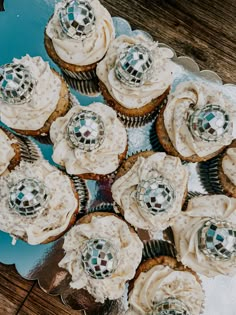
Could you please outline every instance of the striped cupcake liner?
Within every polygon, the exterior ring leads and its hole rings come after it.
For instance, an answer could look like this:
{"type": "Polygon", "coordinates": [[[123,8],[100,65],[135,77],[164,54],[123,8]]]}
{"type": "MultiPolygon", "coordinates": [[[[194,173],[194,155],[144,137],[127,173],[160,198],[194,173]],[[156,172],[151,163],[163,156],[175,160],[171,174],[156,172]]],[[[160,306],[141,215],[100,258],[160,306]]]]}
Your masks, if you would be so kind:
{"type": "Polygon", "coordinates": [[[67,69],[61,68],[62,71],[65,75],[74,79],[81,80],[90,80],[97,77],[96,74],[96,69],[90,70],[91,71],[78,72],[74,72],[67,69]]]}
{"type": "Polygon", "coordinates": [[[89,198],[89,193],[85,180],[84,180],[77,176],[73,175],[69,175],[69,176],[72,181],[77,192],[79,196],[79,216],[82,216],[86,214],[87,212],[87,206],[89,198]]]}
{"type": "Polygon", "coordinates": [[[212,159],[205,162],[203,162],[199,163],[199,174],[201,182],[206,191],[211,194],[223,194],[224,190],[220,182],[218,174],[218,165],[219,165],[222,154],[221,154],[212,159]]]}
{"type": "Polygon", "coordinates": [[[96,78],[88,80],[80,80],[69,77],[64,74],[64,78],[70,87],[76,90],[82,94],[89,96],[97,96],[100,94],[100,90],[98,82],[98,79],[96,78]]]}
{"type": "Polygon", "coordinates": [[[92,207],[88,210],[88,213],[101,212],[105,212],[117,214],[116,213],[114,209],[114,205],[111,203],[104,203],[106,202],[99,204],[98,206],[92,207]]]}
{"type": "Polygon", "coordinates": [[[161,256],[167,256],[171,257],[176,258],[176,250],[174,245],[169,242],[161,240],[150,240],[144,242],[144,246],[142,256],[144,261],[145,260],[161,256]]]}
{"type": "Polygon", "coordinates": [[[17,141],[20,146],[20,149],[21,159],[27,162],[31,162],[31,163],[41,158],[42,158],[42,154],[38,145],[29,139],[24,136],[15,135],[14,133],[15,138],[16,136],[17,141]]]}
{"type": "Polygon", "coordinates": [[[153,111],[142,116],[128,116],[123,114],[119,112],[117,112],[117,115],[118,117],[127,128],[131,128],[140,127],[145,125],[153,120],[158,114],[162,106],[164,106],[167,102],[167,98],[165,98],[162,103],[163,104],[158,105],[153,111]]]}

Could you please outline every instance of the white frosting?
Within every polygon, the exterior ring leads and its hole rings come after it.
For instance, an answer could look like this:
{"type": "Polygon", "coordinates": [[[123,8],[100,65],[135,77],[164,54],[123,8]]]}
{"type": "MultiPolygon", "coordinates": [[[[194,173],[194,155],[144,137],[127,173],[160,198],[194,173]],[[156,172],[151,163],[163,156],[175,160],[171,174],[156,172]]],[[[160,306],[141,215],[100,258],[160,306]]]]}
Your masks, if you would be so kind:
{"type": "Polygon", "coordinates": [[[172,74],[175,66],[173,62],[169,59],[173,57],[173,53],[170,49],[158,47],[158,44],[139,35],[134,37],[130,37],[123,35],[121,35],[112,42],[105,58],[97,65],[97,75],[99,78],[105,85],[112,97],[123,106],[127,108],[139,108],[147,104],[164,93],[171,84],[173,80],[172,74]],[[151,51],[153,55],[152,75],[151,78],[147,79],[141,87],[131,87],[119,81],[116,77],[114,69],[116,61],[123,49],[132,44],[141,44],[151,51]]]}
{"type": "Polygon", "coordinates": [[[181,163],[180,159],[175,157],[170,156],[163,153],[156,153],[147,158],[141,157],[140,156],[130,170],[124,175],[115,181],[111,188],[114,201],[121,207],[124,212],[124,216],[127,221],[135,227],[138,228],[148,230],[151,232],[155,232],[163,230],[173,223],[175,221],[175,217],[180,213],[188,179],[188,171],[181,163]],[[154,177],[158,177],[161,176],[170,183],[175,193],[176,197],[173,203],[170,207],[167,212],[155,215],[155,216],[143,210],[137,200],[135,194],[138,184],[143,180],[147,180],[154,177]]]}
{"type": "Polygon", "coordinates": [[[72,174],[83,174],[85,173],[108,174],[116,170],[119,165],[119,160],[118,155],[124,152],[127,144],[127,135],[124,127],[117,117],[115,111],[106,105],[99,103],[93,103],[87,107],[76,105],[63,117],[58,118],[52,125],[50,131],[50,136],[54,145],[53,160],[66,168],[67,173],[72,174]],[[104,123],[105,129],[104,140],[100,147],[90,152],[84,151],[78,148],[73,148],[67,138],[67,125],[70,119],[75,113],[78,113],[83,110],[92,111],[100,115],[104,123]]]}
{"type": "Polygon", "coordinates": [[[77,289],[86,289],[96,300],[98,302],[104,303],[105,299],[109,299],[112,300],[120,298],[123,294],[125,289],[125,283],[134,277],[136,269],[141,261],[143,244],[136,234],[130,231],[128,226],[124,221],[113,216],[107,216],[105,217],[93,217],[90,223],[86,224],[80,224],[73,227],[66,235],[63,247],[66,254],[59,264],[60,267],[67,269],[72,276],[71,287],[77,289]],[[81,252],[86,241],[95,238],[108,239],[116,250],[118,260],[118,264],[116,269],[112,276],[102,279],[95,279],[89,276],[84,270],[81,259],[81,252]]]}
{"type": "Polygon", "coordinates": [[[0,175],[4,175],[3,174],[7,169],[10,163],[10,162],[15,155],[15,152],[11,145],[16,141],[13,139],[11,140],[5,133],[1,128],[0,130],[0,175]]]}
{"type": "Polygon", "coordinates": [[[223,158],[222,162],[222,166],[224,174],[229,178],[232,183],[236,186],[236,148],[229,148],[226,153],[226,154],[223,158]]]}
{"type": "Polygon", "coordinates": [[[200,284],[197,282],[195,277],[189,271],[176,271],[167,266],[157,265],[146,272],[142,272],[135,281],[133,290],[130,292],[129,299],[129,309],[126,313],[126,315],[147,315],[151,314],[153,303],[157,304],[170,297],[174,297],[184,303],[189,310],[191,315],[199,315],[201,311],[204,298],[204,294],[200,284]]]}
{"type": "Polygon", "coordinates": [[[224,195],[213,195],[211,196],[206,196],[196,197],[190,200],[188,206],[187,211],[181,213],[178,217],[174,226],[172,227],[176,246],[179,258],[183,264],[188,266],[194,270],[208,277],[213,277],[219,274],[228,275],[232,276],[236,274],[236,257],[226,261],[218,261],[213,259],[209,259],[206,255],[199,250],[198,245],[198,232],[205,222],[211,218],[227,221],[234,226],[236,226],[236,198],[230,198],[224,195]]]}
{"type": "Polygon", "coordinates": [[[29,130],[37,130],[43,127],[48,118],[55,110],[60,97],[61,81],[58,76],[53,73],[49,66],[48,62],[43,61],[42,57],[31,57],[27,55],[19,59],[14,59],[12,63],[21,64],[28,68],[33,78],[36,82],[33,92],[31,101],[18,105],[20,104],[15,105],[6,103],[0,99],[0,113],[2,122],[14,129],[29,130]]]}
{"type": "Polygon", "coordinates": [[[57,54],[62,60],[66,62],[74,65],[78,65],[82,66],[92,64],[102,59],[106,52],[112,39],[115,37],[115,33],[113,24],[112,19],[108,11],[102,6],[98,0],[87,0],[90,4],[94,11],[95,18],[96,18],[94,30],[89,37],[83,40],[73,39],[69,37],[64,33],[60,24],[58,13],[59,9],[63,7],[65,1],[60,2],[56,4],[55,8],[55,12],[52,18],[49,22],[46,29],[46,33],[52,41],[55,50],[57,54]]]}
{"type": "MultiPolygon", "coordinates": [[[[195,154],[201,157],[214,153],[226,145],[228,145],[232,142],[233,138],[232,134],[227,134],[221,139],[216,142],[208,142],[194,138],[188,128],[186,121],[187,112],[191,104],[195,104],[194,108],[199,109],[208,104],[212,104],[219,105],[228,112],[231,120],[235,122],[236,116],[236,108],[232,102],[218,89],[209,86],[204,83],[201,83],[192,81],[179,84],[174,93],[170,94],[167,105],[164,112],[164,124],[169,137],[174,147],[182,156],[187,157],[191,156],[195,154]]],[[[236,128],[235,124],[234,128],[236,128]]]]}
{"type": "Polygon", "coordinates": [[[69,177],[65,175],[47,162],[42,160],[39,160],[33,164],[22,161],[18,167],[7,176],[0,178],[0,196],[1,200],[0,223],[0,230],[4,231],[17,237],[22,238],[32,245],[40,244],[49,238],[56,236],[65,231],[69,224],[71,218],[78,206],[78,201],[75,197],[69,177]],[[42,181],[49,191],[49,199],[45,209],[35,217],[28,217],[22,216],[9,207],[9,187],[10,187],[26,177],[42,181]]]}

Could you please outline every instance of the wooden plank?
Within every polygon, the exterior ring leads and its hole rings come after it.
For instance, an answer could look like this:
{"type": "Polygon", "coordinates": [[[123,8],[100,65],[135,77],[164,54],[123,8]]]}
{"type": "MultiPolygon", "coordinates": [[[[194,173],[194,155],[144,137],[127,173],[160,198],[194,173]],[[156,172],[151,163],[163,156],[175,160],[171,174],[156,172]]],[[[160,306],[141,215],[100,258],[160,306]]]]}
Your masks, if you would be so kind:
{"type": "Polygon", "coordinates": [[[79,315],[82,313],[81,312],[74,310],[73,311],[70,307],[63,305],[63,304],[59,296],[51,296],[45,293],[41,290],[37,284],[30,293],[21,309],[18,311],[17,315],[68,315],[79,315]]]}
{"type": "Polygon", "coordinates": [[[16,313],[23,303],[26,297],[34,282],[25,280],[17,273],[14,266],[7,266],[0,263],[0,314],[12,315],[16,313]]]}

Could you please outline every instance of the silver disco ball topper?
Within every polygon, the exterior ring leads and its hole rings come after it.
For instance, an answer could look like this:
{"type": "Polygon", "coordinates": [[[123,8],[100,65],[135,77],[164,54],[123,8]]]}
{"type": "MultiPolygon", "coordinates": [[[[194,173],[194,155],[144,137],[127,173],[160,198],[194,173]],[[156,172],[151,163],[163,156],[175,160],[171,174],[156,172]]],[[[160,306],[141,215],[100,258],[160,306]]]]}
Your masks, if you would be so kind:
{"type": "Polygon", "coordinates": [[[157,304],[154,304],[153,309],[153,313],[152,311],[151,315],[190,315],[190,313],[187,306],[181,301],[173,297],[170,297],[157,304]]]}
{"type": "Polygon", "coordinates": [[[87,274],[93,278],[98,279],[104,279],[111,276],[117,268],[118,261],[117,260],[116,252],[112,245],[109,241],[102,239],[89,239],[85,245],[82,251],[82,261],[84,269],[87,274]]]}
{"type": "Polygon", "coordinates": [[[137,87],[141,86],[148,77],[151,68],[153,63],[150,51],[145,47],[139,44],[135,45],[126,47],[124,51],[120,55],[117,60],[115,68],[115,73],[118,80],[129,86],[133,87],[137,87]]]}
{"type": "Polygon", "coordinates": [[[10,189],[9,203],[11,208],[15,210],[18,213],[23,216],[32,216],[37,214],[41,211],[44,210],[48,199],[48,195],[47,190],[45,186],[42,182],[35,179],[27,178],[22,180],[21,180],[13,186],[10,189]]]}
{"type": "Polygon", "coordinates": [[[199,241],[199,249],[208,257],[212,259],[219,260],[228,260],[235,256],[236,252],[236,232],[228,222],[222,221],[216,221],[212,219],[205,222],[202,228],[198,231],[199,241]]]}
{"type": "Polygon", "coordinates": [[[32,92],[34,87],[34,81],[28,69],[20,64],[16,64],[10,63],[12,64],[6,64],[0,67],[0,98],[5,102],[11,104],[20,104],[25,103],[30,101],[32,96],[32,92]]]}
{"type": "Polygon", "coordinates": [[[227,133],[231,130],[232,127],[228,113],[218,105],[208,104],[202,108],[197,110],[190,108],[188,115],[188,126],[191,133],[194,136],[205,141],[216,141],[223,137],[227,133]]]}
{"type": "Polygon", "coordinates": [[[87,0],[71,0],[65,4],[65,6],[60,9],[59,14],[59,18],[62,29],[66,35],[74,39],[84,39],[90,36],[94,28],[96,19],[94,13],[93,9],[87,0]]]}
{"type": "Polygon", "coordinates": [[[169,182],[161,177],[153,178],[147,180],[143,180],[138,184],[136,192],[136,197],[142,209],[153,215],[156,215],[160,213],[166,212],[173,203],[175,197],[175,193],[172,187],[169,182]]]}
{"type": "Polygon", "coordinates": [[[104,124],[101,116],[91,111],[86,111],[84,110],[80,112],[73,115],[70,120],[67,126],[67,132],[70,143],[75,147],[79,148],[81,150],[85,151],[90,152],[100,147],[104,140],[104,124]]]}

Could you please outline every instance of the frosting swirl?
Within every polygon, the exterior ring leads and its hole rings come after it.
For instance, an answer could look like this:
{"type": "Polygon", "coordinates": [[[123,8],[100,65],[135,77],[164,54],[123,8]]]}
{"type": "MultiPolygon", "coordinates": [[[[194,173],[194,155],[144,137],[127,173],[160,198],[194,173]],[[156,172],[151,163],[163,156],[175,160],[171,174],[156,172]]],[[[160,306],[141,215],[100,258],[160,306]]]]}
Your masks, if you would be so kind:
{"type": "Polygon", "coordinates": [[[54,145],[53,160],[57,163],[65,167],[67,172],[70,174],[83,174],[85,173],[108,174],[116,170],[119,165],[119,155],[125,151],[127,143],[127,137],[125,128],[118,119],[114,110],[107,106],[101,103],[93,103],[87,107],[76,105],[63,117],[58,118],[52,125],[50,131],[50,136],[54,145]],[[77,147],[72,147],[67,138],[67,126],[72,116],[76,113],[79,113],[83,111],[92,111],[101,116],[104,124],[104,139],[101,145],[97,148],[89,152],[84,151],[77,147]]]}
{"type": "Polygon", "coordinates": [[[236,186],[236,148],[229,148],[223,158],[222,162],[222,166],[224,174],[229,178],[232,183],[236,186]]]}
{"type": "Polygon", "coordinates": [[[12,149],[12,144],[16,141],[14,140],[9,138],[1,128],[0,131],[0,146],[1,150],[0,159],[0,175],[3,175],[4,173],[7,169],[10,163],[10,162],[15,155],[15,152],[13,148],[12,149]]]}
{"type": "Polygon", "coordinates": [[[96,17],[94,30],[89,37],[83,40],[79,40],[68,37],[62,30],[59,19],[59,10],[65,5],[66,1],[62,1],[56,4],[55,11],[53,16],[49,22],[46,29],[46,33],[51,39],[55,50],[58,56],[64,61],[71,64],[83,66],[95,63],[102,59],[106,52],[108,48],[111,41],[115,37],[115,33],[113,24],[112,19],[109,13],[106,8],[102,6],[98,0],[90,0],[88,1],[92,8],[96,17]]]}
{"type": "Polygon", "coordinates": [[[20,59],[13,59],[13,63],[17,64],[18,63],[23,65],[28,68],[32,76],[36,83],[33,92],[32,97],[30,101],[22,104],[10,104],[3,102],[0,98],[0,113],[2,122],[14,129],[29,130],[37,130],[43,127],[46,121],[56,108],[59,99],[61,87],[61,82],[57,75],[54,74],[50,68],[48,62],[44,62],[41,57],[31,57],[28,54],[20,59]]]}
{"type": "Polygon", "coordinates": [[[157,265],[146,272],[142,272],[135,281],[133,290],[129,293],[129,309],[126,313],[126,315],[147,315],[152,314],[152,310],[153,304],[157,304],[170,297],[174,297],[184,303],[190,311],[190,315],[200,315],[201,310],[204,299],[204,294],[200,284],[197,282],[195,277],[189,271],[176,271],[167,266],[157,265]]]}
{"type": "Polygon", "coordinates": [[[7,176],[0,178],[0,193],[1,201],[0,224],[0,230],[8,233],[16,237],[22,238],[32,245],[40,244],[49,238],[59,235],[68,227],[71,217],[78,207],[78,201],[74,194],[70,179],[65,175],[47,162],[45,161],[39,160],[33,164],[22,161],[18,167],[7,176]],[[20,215],[9,207],[9,199],[10,187],[16,184],[25,178],[29,178],[37,180],[44,183],[49,192],[49,196],[48,201],[44,210],[34,217],[20,215]]]}
{"type": "Polygon", "coordinates": [[[192,198],[189,202],[187,210],[179,215],[173,227],[172,226],[176,247],[179,254],[179,258],[183,264],[188,266],[194,270],[208,277],[214,277],[220,274],[232,276],[236,274],[236,257],[232,257],[230,260],[220,261],[208,258],[199,248],[198,233],[199,229],[203,226],[205,222],[211,218],[228,222],[231,224],[236,225],[236,198],[230,198],[224,195],[214,195],[210,196],[204,196],[192,198]]]}
{"type": "Polygon", "coordinates": [[[130,170],[123,176],[117,179],[112,186],[112,194],[115,201],[121,208],[124,212],[124,216],[127,221],[135,227],[138,228],[148,230],[151,232],[155,232],[163,230],[173,223],[175,221],[175,217],[180,213],[185,191],[187,186],[188,174],[187,170],[181,163],[180,159],[175,157],[170,156],[163,153],[156,153],[147,158],[141,157],[140,156],[130,170]],[[160,176],[169,181],[175,193],[175,198],[167,211],[156,215],[152,215],[144,210],[139,203],[135,194],[138,184],[143,180],[147,180],[155,177],[160,176]]]}
{"type": "Polygon", "coordinates": [[[232,104],[228,98],[223,93],[217,89],[201,83],[192,81],[179,84],[176,89],[169,97],[167,105],[164,112],[164,122],[166,130],[171,141],[176,150],[184,157],[188,157],[195,154],[201,157],[214,153],[226,145],[229,145],[233,139],[233,136],[230,132],[225,134],[224,136],[215,142],[212,142],[209,146],[209,142],[194,138],[188,127],[187,120],[187,114],[191,106],[194,105],[194,109],[201,109],[208,104],[217,104],[228,113],[232,122],[236,117],[236,108],[233,108],[232,104]]]}
{"type": "Polygon", "coordinates": [[[134,37],[130,37],[123,35],[121,35],[112,42],[104,59],[97,65],[97,75],[99,78],[105,85],[112,97],[123,106],[127,108],[139,108],[145,105],[154,99],[162,95],[172,83],[173,79],[172,74],[174,67],[174,63],[169,59],[173,57],[173,53],[170,49],[162,47],[158,47],[158,43],[151,40],[147,39],[140,35],[134,37]],[[118,80],[115,71],[115,66],[118,59],[123,50],[132,45],[138,45],[140,44],[151,52],[153,62],[151,72],[151,76],[144,81],[141,87],[130,86],[125,84],[118,80]]]}
{"type": "Polygon", "coordinates": [[[124,292],[126,282],[134,277],[136,269],[142,258],[142,251],[143,245],[136,233],[130,231],[128,225],[122,220],[114,216],[108,216],[104,217],[93,217],[90,223],[74,226],[66,235],[63,247],[65,251],[65,255],[59,264],[60,267],[67,269],[72,276],[71,287],[77,289],[86,289],[96,300],[96,302],[104,303],[105,299],[109,299],[112,300],[120,298],[124,292]],[[85,272],[82,261],[82,254],[85,242],[90,239],[108,239],[116,250],[118,265],[111,277],[100,279],[94,279],[85,272]],[[128,259],[128,257],[132,257],[132,259],[128,259]]]}

